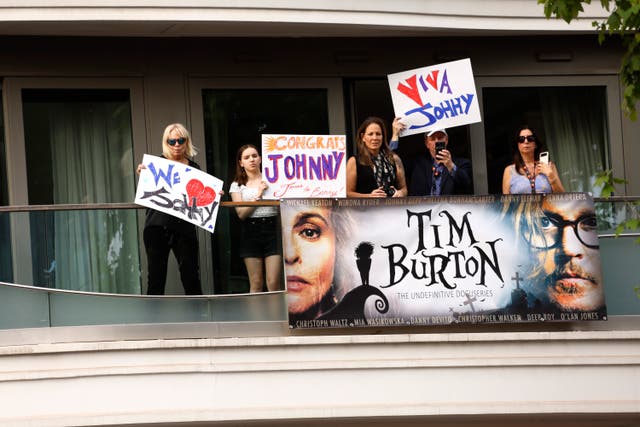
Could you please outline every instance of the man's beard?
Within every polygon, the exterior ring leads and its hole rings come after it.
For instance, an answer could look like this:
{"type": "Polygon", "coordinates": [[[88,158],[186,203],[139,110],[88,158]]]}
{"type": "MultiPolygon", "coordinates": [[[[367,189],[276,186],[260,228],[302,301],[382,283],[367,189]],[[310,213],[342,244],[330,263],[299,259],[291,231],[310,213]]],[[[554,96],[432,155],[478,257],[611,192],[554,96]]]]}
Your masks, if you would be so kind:
{"type": "Polygon", "coordinates": [[[604,301],[600,284],[595,277],[580,266],[571,261],[557,268],[553,273],[547,276],[544,283],[547,290],[547,295],[550,303],[560,310],[569,312],[576,311],[586,311],[597,310],[603,307],[604,301]]]}

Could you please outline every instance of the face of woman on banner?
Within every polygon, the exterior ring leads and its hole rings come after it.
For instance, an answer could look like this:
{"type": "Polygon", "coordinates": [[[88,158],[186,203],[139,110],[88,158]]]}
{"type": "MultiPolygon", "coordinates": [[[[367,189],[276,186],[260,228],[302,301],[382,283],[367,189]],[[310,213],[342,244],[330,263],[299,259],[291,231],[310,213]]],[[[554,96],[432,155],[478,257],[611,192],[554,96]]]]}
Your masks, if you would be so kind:
{"type": "Polygon", "coordinates": [[[321,301],[332,285],[334,272],[336,237],[331,220],[331,212],[330,208],[304,206],[297,209],[292,207],[282,212],[283,234],[283,245],[288,296],[289,313],[302,313],[321,301]]]}

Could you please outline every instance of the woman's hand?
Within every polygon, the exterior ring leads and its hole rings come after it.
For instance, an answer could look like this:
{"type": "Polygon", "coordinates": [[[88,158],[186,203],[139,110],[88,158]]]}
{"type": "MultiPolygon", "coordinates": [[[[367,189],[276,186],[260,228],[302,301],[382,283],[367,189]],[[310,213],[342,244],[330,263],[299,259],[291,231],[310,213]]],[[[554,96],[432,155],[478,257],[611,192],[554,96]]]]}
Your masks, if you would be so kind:
{"type": "Polygon", "coordinates": [[[136,171],[139,176],[141,172],[144,169],[146,169],[146,166],[142,163],[140,163],[137,167],[136,171]]]}
{"type": "Polygon", "coordinates": [[[258,189],[258,193],[254,201],[257,201],[262,199],[264,191],[268,188],[268,185],[266,181],[262,180],[259,185],[258,189]]]}
{"type": "Polygon", "coordinates": [[[394,186],[389,187],[393,190],[393,193],[391,197],[404,197],[404,196],[401,192],[397,190],[395,186],[394,186]]]}
{"type": "Polygon", "coordinates": [[[539,162],[536,165],[536,174],[541,174],[546,175],[550,182],[551,181],[557,177],[556,171],[551,162],[547,164],[539,162]]]}
{"type": "Polygon", "coordinates": [[[558,173],[554,163],[550,162],[548,164],[544,163],[538,163],[536,166],[536,173],[545,175],[548,179],[554,193],[564,192],[565,190],[558,173]]]}
{"type": "Polygon", "coordinates": [[[387,196],[386,192],[385,192],[383,187],[378,187],[378,188],[373,190],[370,194],[370,197],[375,198],[386,198],[387,196]]]}

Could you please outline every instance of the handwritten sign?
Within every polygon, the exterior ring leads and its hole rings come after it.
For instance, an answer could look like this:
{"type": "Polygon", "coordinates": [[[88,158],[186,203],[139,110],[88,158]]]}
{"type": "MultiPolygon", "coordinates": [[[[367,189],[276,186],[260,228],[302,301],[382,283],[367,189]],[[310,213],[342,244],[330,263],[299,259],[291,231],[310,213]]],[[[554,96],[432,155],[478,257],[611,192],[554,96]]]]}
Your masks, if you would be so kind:
{"type": "Polygon", "coordinates": [[[396,117],[403,117],[402,121],[406,126],[400,136],[405,136],[443,128],[448,128],[481,121],[480,112],[478,104],[470,59],[460,60],[388,75],[389,82],[394,110],[396,117]]]}
{"type": "Polygon", "coordinates": [[[295,198],[337,198],[346,197],[346,135],[286,135],[264,134],[262,138],[262,158],[263,178],[268,182],[268,188],[262,196],[267,199],[295,198]]]}
{"type": "Polygon", "coordinates": [[[212,233],[214,232],[223,181],[197,169],[184,164],[159,157],[145,154],[142,163],[147,167],[141,171],[134,203],[163,212],[196,225],[212,233]]]}

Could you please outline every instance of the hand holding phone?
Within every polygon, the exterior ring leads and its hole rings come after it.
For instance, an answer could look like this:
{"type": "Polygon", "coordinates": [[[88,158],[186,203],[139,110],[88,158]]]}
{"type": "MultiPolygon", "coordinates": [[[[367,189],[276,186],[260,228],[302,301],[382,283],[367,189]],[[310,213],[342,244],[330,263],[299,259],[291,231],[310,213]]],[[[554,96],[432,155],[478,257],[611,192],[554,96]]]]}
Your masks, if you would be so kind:
{"type": "Polygon", "coordinates": [[[548,164],[549,162],[549,152],[545,151],[540,153],[539,160],[541,164],[548,164]]]}

